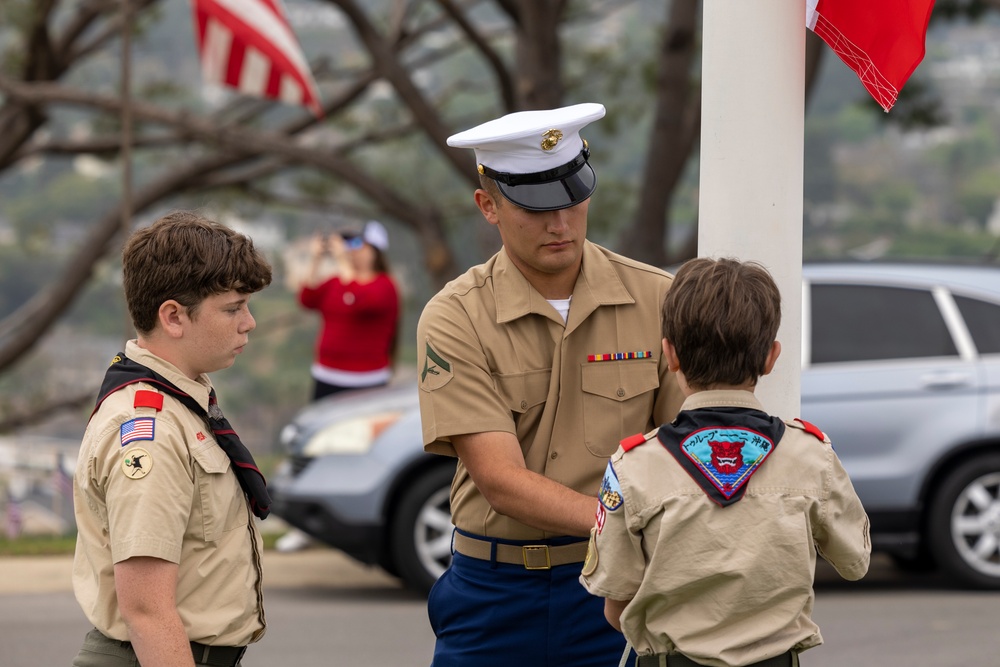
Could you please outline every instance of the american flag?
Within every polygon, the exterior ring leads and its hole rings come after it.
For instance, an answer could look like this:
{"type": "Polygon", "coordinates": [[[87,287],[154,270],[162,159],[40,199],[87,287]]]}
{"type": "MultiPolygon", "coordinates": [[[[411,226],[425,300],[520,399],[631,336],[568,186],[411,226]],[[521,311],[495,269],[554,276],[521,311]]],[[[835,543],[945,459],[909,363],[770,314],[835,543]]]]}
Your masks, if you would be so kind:
{"type": "Polygon", "coordinates": [[[155,418],[149,417],[131,419],[121,425],[121,444],[123,447],[134,441],[147,440],[154,440],[155,418]]]}
{"type": "Polygon", "coordinates": [[[54,493],[62,497],[72,497],[72,481],[70,476],[66,471],[63,465],[63,456],[61,452],[57,455],[56,464],[52,476],[52,486],[54,493]]]}
{"type": "Polygon", "coordinates": [[[5,518],[5,528],[7,539],[15,539],[20,536],[23,526],[23,520],[21,510],[20,501],[8,492],[6,505],[5,518]]]}
{"type": "Polygon", "coordinates": [[[318,92],[309,67],[289,23],[281,0],[192,0],[197,44],[201,60],[203,77],[206,81],[231,86],[244,93],[305,106],[318,116],[322,115],[318,92]]]}

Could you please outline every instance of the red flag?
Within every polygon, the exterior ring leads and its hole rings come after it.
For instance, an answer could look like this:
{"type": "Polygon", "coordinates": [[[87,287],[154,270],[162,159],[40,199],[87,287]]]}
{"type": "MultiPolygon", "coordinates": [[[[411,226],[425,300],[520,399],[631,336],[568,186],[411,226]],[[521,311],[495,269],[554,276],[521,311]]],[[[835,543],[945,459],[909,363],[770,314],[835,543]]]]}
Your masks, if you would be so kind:
{"type": "Polygon", "coordinates": [[[192,0],[197,44],[201,59],[203,76],[206,81],[228,85],[248,94],[305,106],[318,116],[322,115],[318,93],[307,62],[290,26],[281,0],[192,0]]]}
{"type": "Polygon", "coordinates": [[[887,113],[894,104],[902,87],[924,57],[927,28],[935,0],[807,0],[807,26],[826,42],[849,67],[856,72],[864,86],[887,113]]]}

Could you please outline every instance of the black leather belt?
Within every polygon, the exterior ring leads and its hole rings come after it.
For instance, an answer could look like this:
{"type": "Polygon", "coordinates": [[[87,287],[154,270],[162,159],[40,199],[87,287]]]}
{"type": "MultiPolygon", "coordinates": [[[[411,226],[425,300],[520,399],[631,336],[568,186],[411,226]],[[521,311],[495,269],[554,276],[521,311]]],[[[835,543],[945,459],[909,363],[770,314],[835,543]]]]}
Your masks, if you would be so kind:
{"type": "MultiPolygon", "coordinates": [[[[237,667],[247,647],[211,646],[195,642],[190,642],[194,663],[216,667],[237,667]]],[[[133,648],[130,641],[117,641],[119,645],[125,648],[133,648]]]]}
{"type": "Polygon", "coordinates": [[[246,650],[246,646],[241,647],[213,646],[206,645],[196,642],[190,642],[194,661],[199,664],[210,665],[214,667],[236,667],[239,663],[246,650]]]}
{"type": "MultiPolygon", "coordinates": [[[[638,656],[635,663],[636,667],[705,667],[700,663],[696,662],[680,653],[675,654],[658,654],[638,656]]],[[[780,655],[750,664],[745,667],[798,667],[797,655],[793,652],[789,651],[780,655]]]]}
{"type": "Polygon", "coordinates": [[[458,532],[454,534],[454,550],[460,554],[481,560],[494,561],[501,563],[520,565],[529,570],[546,570],[556,566],[583,562],[586,556],[588,541],[584,541],[563,545],[528,544],[518,545],[494,543],[488,539],[479,539],[458,532]]]}

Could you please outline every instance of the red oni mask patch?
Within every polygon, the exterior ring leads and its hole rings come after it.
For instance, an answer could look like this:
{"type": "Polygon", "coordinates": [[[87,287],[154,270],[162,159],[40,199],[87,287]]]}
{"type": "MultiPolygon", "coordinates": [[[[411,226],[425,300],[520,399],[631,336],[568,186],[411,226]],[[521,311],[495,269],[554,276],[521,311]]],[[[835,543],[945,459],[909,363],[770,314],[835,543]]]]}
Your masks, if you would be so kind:
{"type": "Polygon", "coordinates": [[[711,461],[714,468],[721,474],[730,474],[737,473],[743,465],[743,458],[742,454],[743,442],[709,441],[711,449],[711,461]]]}

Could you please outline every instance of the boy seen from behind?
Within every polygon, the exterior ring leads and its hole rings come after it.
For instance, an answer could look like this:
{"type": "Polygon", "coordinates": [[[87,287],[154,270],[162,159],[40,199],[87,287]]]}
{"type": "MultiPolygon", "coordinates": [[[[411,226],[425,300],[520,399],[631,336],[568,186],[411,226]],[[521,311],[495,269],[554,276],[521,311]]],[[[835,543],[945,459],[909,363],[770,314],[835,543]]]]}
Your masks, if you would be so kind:
{"type": "Polygon", "coordinates": [[[798,653],[823,643],[819,629],[811,619],[814,597],[813,585],[817,552],[847,580],[859,580],[868,570],[870,551],[868,518],[826,434],[802,420],[786,421],[766,413],[753,393],[759,377],[770,373],[779,354],[780,293],[771,276],[758,264],[730,259],[699,258],[682,265],[663,304],[663,346],[669,370],[674,372],[686,398],[676,419],[648,434],[625,439],[608,464],[599,495],[597,516],[580,582],[593,594],[605,598],[605,616],[636,649],[638,666],[784,667],[798,665],[798,653]]]}

